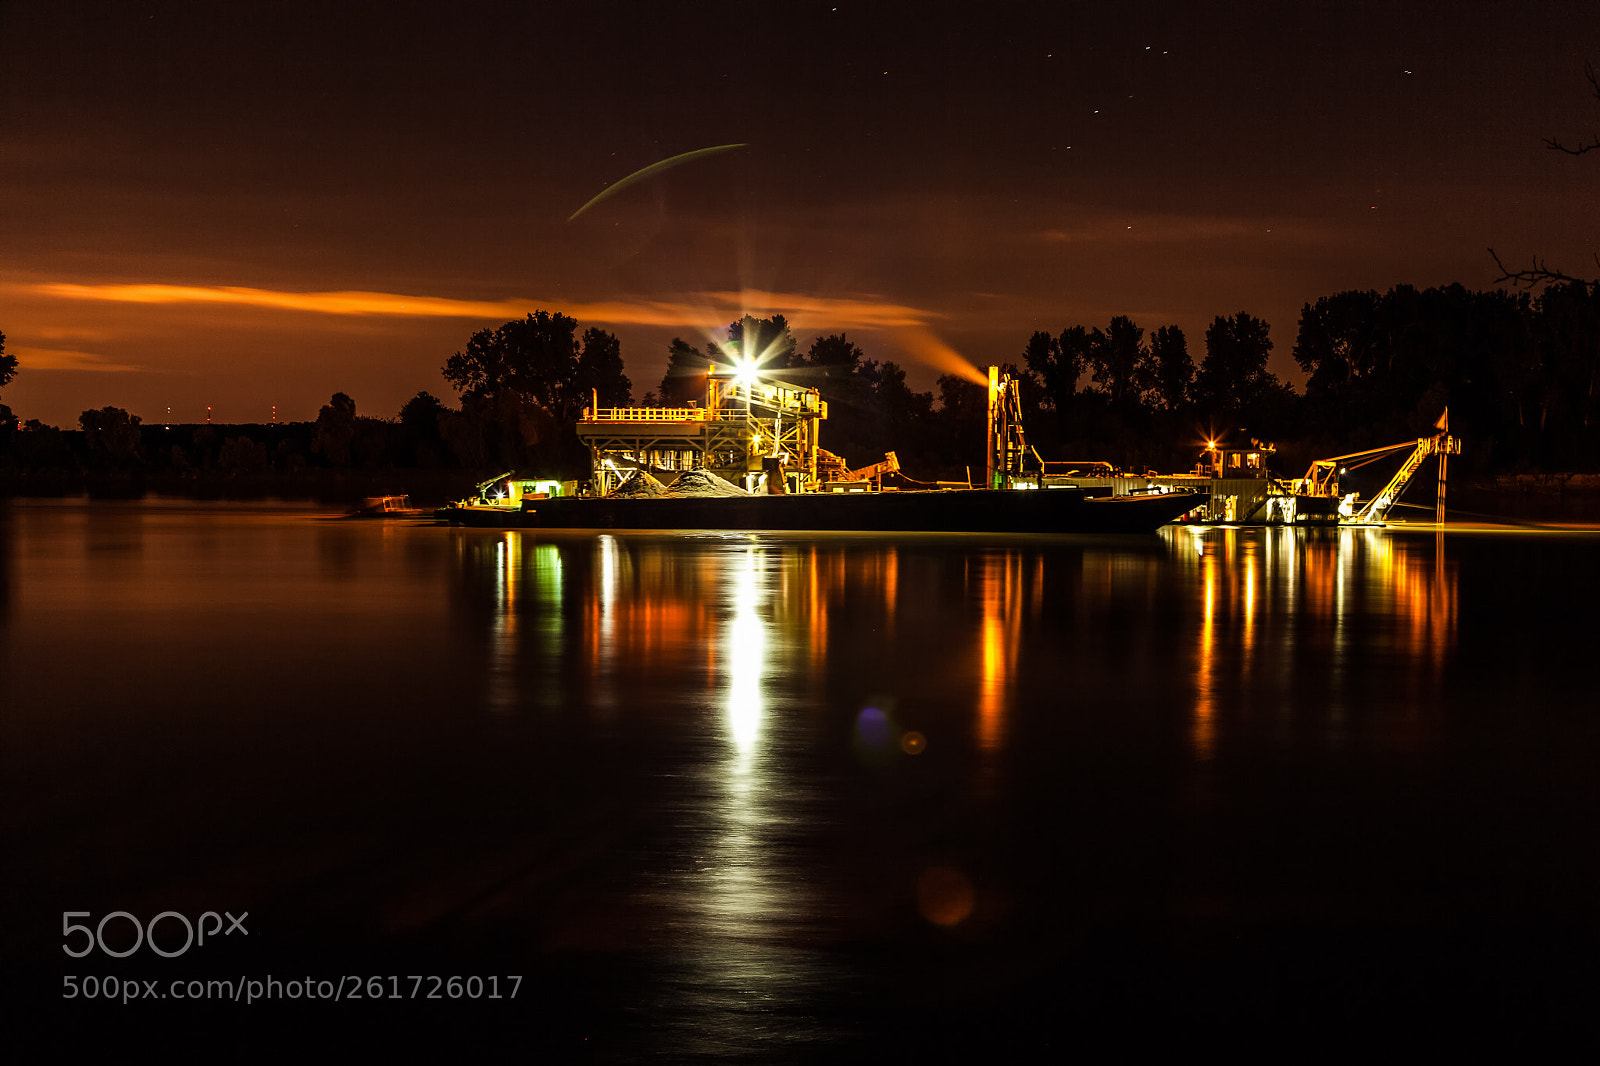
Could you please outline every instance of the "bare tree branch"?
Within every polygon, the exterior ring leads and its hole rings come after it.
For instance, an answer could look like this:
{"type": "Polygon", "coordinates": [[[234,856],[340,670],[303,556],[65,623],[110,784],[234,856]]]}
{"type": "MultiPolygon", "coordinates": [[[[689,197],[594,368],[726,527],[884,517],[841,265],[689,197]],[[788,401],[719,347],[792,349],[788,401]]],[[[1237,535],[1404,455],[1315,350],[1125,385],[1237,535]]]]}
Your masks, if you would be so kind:
{"type": "MultiPolygon", "coordinates": [[[[1581,155],[1594,150],[1600,150],[1600,135],[1596,135],[1586,142],[1571,146],[1553,138],[1544,138],[1544,144],[1550,149],[1572,155],[1581,155]]],[[[1597,100],[1600,100],[1600,80],[1591,62],[1585,62],[1585,76],[1590,85],[1597,100]]]]}
{"type": "MultiPolygon", "coordinates": [[[[1565,282],[1592,285],[1600,284],[1596,280],[1574,276],[1550,267],[1547,263],[1535,256],[1529,269],[1513,271],[1505,265],[1492,247],[1487,250],[1501,273],[1493,283],[1508,283],[1515,287],[1532,289],[1542,285],[1565,282]]],[[[1600,269],[1600,253],[1595,253],[1596,266],[1600,269]]]]}
{"type": "Polygon", "coordinates": [[[1588,142],[1576,145],[1570,146],[1551,138],[1545,138],[1544,142],[1549,149],[1572,155],[1582,155],[1590,151],[1600,149],[1600,135],[1596,135],[1588,142]]]}
{"type": "MultiPolygon", "coordinates": [[[[1488,251],[1500,273],[1494,284],[1508,283],[1514,288],[1525,288],[1530,290],[1551,284],[1572,283],[1593,287],[1600,293],[1600,271],[1591,278],[1578,277],[1552,267],[1537,256],[1532,257],[1531,265],[1528,269],[1514,270],[1508,268],[1491,246],[1488,251]]],[[[1552,138],[1545,138],[1544,142],[1548,148],[1572,155],[1582,155],[1590,151],[1600,150],[1600,134],[1587,142],[1572,147],[1552,138]]],[[[1586,62],[1584,68],[1585,76],[1597,101],[1600,101],[1600,78],[1592,62],[1586,62]]],[[[1593,254],[1597,270],[1600,270],[1600,251],[1593,254]]]]}

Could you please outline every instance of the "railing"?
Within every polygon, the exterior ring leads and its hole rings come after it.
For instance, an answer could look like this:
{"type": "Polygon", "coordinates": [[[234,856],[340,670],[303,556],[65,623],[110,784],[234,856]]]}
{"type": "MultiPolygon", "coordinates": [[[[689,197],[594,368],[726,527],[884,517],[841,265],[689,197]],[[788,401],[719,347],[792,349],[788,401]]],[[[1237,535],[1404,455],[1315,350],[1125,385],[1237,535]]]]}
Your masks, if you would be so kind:
{"type": "Polygon", "coordinates": [[[1092,471],[1079,476],[1092,477],[1114,476],[1116,470],[1112,464],[1102,461],[1085,461],[1081,462],[1065,461],[1047,461],[1040,459],[1043,474],[1055,476],[1066,476],[1069,472],[1082,471],[1092,471]]]}
{"type": "Polygon", "coordinates": [[[628,407],[624,408],[597,408],[585,409],[583,421],[588,422],[694,422],[707,420],[708,411],[703,408],[628,407]]]}

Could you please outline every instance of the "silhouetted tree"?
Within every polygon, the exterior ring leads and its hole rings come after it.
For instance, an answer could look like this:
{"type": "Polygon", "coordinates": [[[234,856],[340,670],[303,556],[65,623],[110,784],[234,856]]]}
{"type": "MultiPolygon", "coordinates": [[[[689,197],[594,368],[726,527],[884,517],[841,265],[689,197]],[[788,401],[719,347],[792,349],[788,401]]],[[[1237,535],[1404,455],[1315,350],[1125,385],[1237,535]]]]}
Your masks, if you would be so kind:
{"type": "Polygon", "coordinates": [[[1542,362],[1557,385],[1557,391],[1572,420],[1586,430],[1595,426],[1597,411],[1597,392],[1600,388],[1600,286],[1586,286],[1580,283],[1547,286],[1537,302],[1540,325],[1539,334],[1542,347],[1542,362]]]}
{"type": "Polygon", "coordinates": [[[117,468],[133,465],[141,460],[139,425],[140,419],[117,407],[107,406],[97,410],[92,409],[82,412],[79,419],[91,463],[95,465],[106,465],[117,468]]]}
{"type": "Polygon", "coordinates": [[[708,352],[702,352],[679,338],[673,338],[668,349],[668,363],[659,388],[658,402],[665,406],[683,406],[692,401],[704,401],[707,393],[707,367],[718,353],[715,345],[708,345],[708,352]]]}
{"type": "Polygon", "coordinates": [[[1212,415],[1248,413],[1281,388],[1275,376],[1266,369],[1272,346],[1267,322],[1240,311],[1234,317],[1217,316],[1206,332],[1207,353],[1196,375],[1194,389],[1199,405],[1212,415]]]}
{"type": "Polygon", "coordinates": [[[728,342],[723,347],[723,354],[717,357],[721,361],[748,359],[756,361],[763,369],[787,369],[797,365],[797,344],[783,315],[777,314],[762,320],[748,314],[728,326],[728,342]]]}
{"type": "Polygon", "coordinates": [[[546,472],[575,471],[586,466],[585,454],[573,428],[594,389],[610,402],[627,403],[632,388],[622,371],[620,348],[612,335],[593,328],[585,333],[581,350],[575,335],[578,323],[568,316],[541,310],[493,329],[474,332],[465,349],[448,358],[443,375],[461,393],[464,424],[450,431],[459,456],[478,455],[491,465],[513,468],[536,466],[546,472]]]}
{"type": "Polygon", "coordinates": [[[0,331],[0,388],[4,387],[14,378],[18,365],[16,356],[5,354],[5,334],[0,331]]]}
{"type": "Polygon", "coordinates": [[[75,464],[63,431],[56,427],[43,424],[38,419],[29,419],[20,426],[13,438],[11,461],[19,469],[64,473],[70,470],[75,464]]]}
{"type": "Polygon", "coordinates": [[[1053,338],[1048,332],[1036,331],[1030,338],[1024,350],[1024,361],[1029,371],[1041,385],[1044,401],[1060,416],[1065,416],[1076,393],[1077,380],[1086,368],[1090,343],[1088,334],[1081,326],[1063,331],[1059,338],[1053,338]]]}
{"type": "Polygon", "coordinates": [[[266,445],[242,436],[230,438],[224,441],[219,455],[218,464],[223,473],[230,475],[253,475],[262,473],[271,466],[271,455],[266,445]]]}
{"type": "Polygon", "coordinates": [[[1141,364],[1138,384],[1142,392],[1148,396],[1152,404],[1164,410],[1177,411],[1188,403],[1195,369],[1187,348],[1185,335],[1179,326],[1162,326],[1151,335],[1146,358],[1141,364]]]}
{"type": "Polygon", "coordinates": [[[400,461],[408,465],[426,468],[442,466],[446,451],[442,427],[444,420],[452,414],[441,401],[426,391],[421,391],[403,405],[398,415],[400,432],[400,461]]]}
{"type": "Polygon", "coordinates": [[[824,447],[857,462],[873,461],[884,448],[885,431],[874,397],[876,364],[865,359],[862,349],[843,334],[834,334],[816,338],[806,353],[796,357],[794,366],[775,375],[794,384],[815,386],[828,406],[829,416],[823,431],[824,447]]]}
{"type": "Polygon", "coordinates": [[[494,399],[507,391],[523,394],[551,412],[561,410],[573,394],[579,353],[575,333],[578,322],[564,315],[541,310],[493,329],[478,330],[471,336],[464,350],[449,357],[443,370],[443,377],[463,395],[494,399]]]}
{"type": "Polygon", "coordinates": [[[612,333],[593,327],[584,331],[573,384],[578,405],[588,406],[590,397],[597,395],[601,407],[625,407],[631,404],[631,382],[624,373],[619,340],[612,333]]]}
{"type": "Polygon", "coordinates": [[[394,465],[399,457],[400,447],[400,428],[395,421],[364,416],[355,418],[355,430],[350,449],[352,463],[364,469],[376,469],[394,465]]]}
{"type": "Polygon", "coordinates": [[[421,435],[431,433],[437,437],[439,417],[447,410],[442,401],[423,389],[404,404],[398,414],[401,425],[421,435]]]}
{"type": "Polygon", "coordinates": [[[881,364],[868,360],[863,366],[862,373],[871,386],[872,406],[883,435],[874,445],[869,454],[904,448],[909,453],[907,457],[926,450],[933,419],[933,394],[929,392],[915,392],[906,384],[906,372],[892,360],[881,364]]]}
{"type": "MultiPolygon", "coordinates": [[[[11,436],[16,429],[17,421],[11,408],[0,402],[0,450],[9,453],[11,436]]],[[[0,389],[12,380],[15,375],[17,364],[16,356],[5,355],[4,348],[5,335],[0,331],[0,389]]]]}
{"type": "Polygon", "coordinates": [[[1136,372],[1145,354],[1142,344],[1143,332],[1128,316],[1116,316],[1111,321],[1107,332],[1095,331],[1089,354],[1093,382],[1101,386],[1114,409],[1122,409],[1138,401],[1138,393],[1134,386],[1136,372]]]}
{"type": "Polygon", "coordinates": [[[820,369],[822,379],[831,386],[856,379],[865,355],[861,348],[841,333],[817,338],[798,365],[820,369]]]}
{"type": "Polygon", "coordinates": [[[1306,304],[1302,311],[1294,354],[1295,360],[1307,376],[1307,395],[1324,394],[1335,397],[1347,397],[1353,388],[1374,373],[1382,340],[1379,295],[1373,291],[1350,291],[1320,298],[1315,304],[1306,304]]]}
{"type": "Polygon", "coordinates": [[[314,450],[321,452],[330,464],[336,467],[345,467],[349,462],[352,443],[356,434],[356,407],[354,402],[346,393],[334,393],[329,403],[321,408],[315,426],[314,450]]]}

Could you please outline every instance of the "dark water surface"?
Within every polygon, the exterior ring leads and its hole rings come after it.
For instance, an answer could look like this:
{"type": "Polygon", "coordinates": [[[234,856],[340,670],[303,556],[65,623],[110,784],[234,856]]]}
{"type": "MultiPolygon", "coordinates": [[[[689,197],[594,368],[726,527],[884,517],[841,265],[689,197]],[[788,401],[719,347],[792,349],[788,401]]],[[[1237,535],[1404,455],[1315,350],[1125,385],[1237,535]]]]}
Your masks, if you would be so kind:
{"type": "MultiPolygon", "coordinates": [[[[1599,539],[1584,535],[1172,529],[1150,538],[505,533],[329,519],[269,506],[17,501],[0,505],[0,704],[6,1003],[14,1045],[133,1050],[181,1039],[222,1058],[298,1041],[352,1053],[450,1040],[461,1059],[802,1061],[1055,1050],[1131,1058],[1150,1046],[1290,1059],[1373,1048],[1595,1047],[1600,938],[1599,539]],[[246,928],[175,956],[63,953],[66,911],[76,923],[247,911],[246,928]],[[342,984],[341,1000],[151,1001],[143,981],[268,978],[342,984]],[[139,1001],[63,1000],[67,977],[138,981],[139,1001]],[[347,1001],[355,979],[376,978],[387,1000],[347,1001]],[[453,999],[432,977],[479,978],[453,999]]],[[[135,944],[130,920],[101,927],[108,952],[135,944]]],[[[178,918],[152,934],[170,952],[185,942],[178,918]]]]}

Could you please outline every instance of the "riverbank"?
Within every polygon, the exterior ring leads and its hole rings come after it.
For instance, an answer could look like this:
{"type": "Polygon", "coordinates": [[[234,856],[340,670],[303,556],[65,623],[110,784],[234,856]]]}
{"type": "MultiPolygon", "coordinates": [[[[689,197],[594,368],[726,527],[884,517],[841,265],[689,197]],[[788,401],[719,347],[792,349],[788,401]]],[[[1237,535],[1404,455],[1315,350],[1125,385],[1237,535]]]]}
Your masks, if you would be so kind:
{"type": "Polygon", "coordinates": [[[72,473],[59,471],[30,472],[0,471],[0,498],[89,496],[98,499],[137,499],[149,495],[207,500],[305,500],[326,504],[353,505],[367,497],[407,495],[416,507],[436,507],[469,494],[480,477],[472,472],[453,470],[394,469],[377,471],[311,470],[290,474],[225,475],[200,473],[187,474],[131,472],[72,473]]]}

